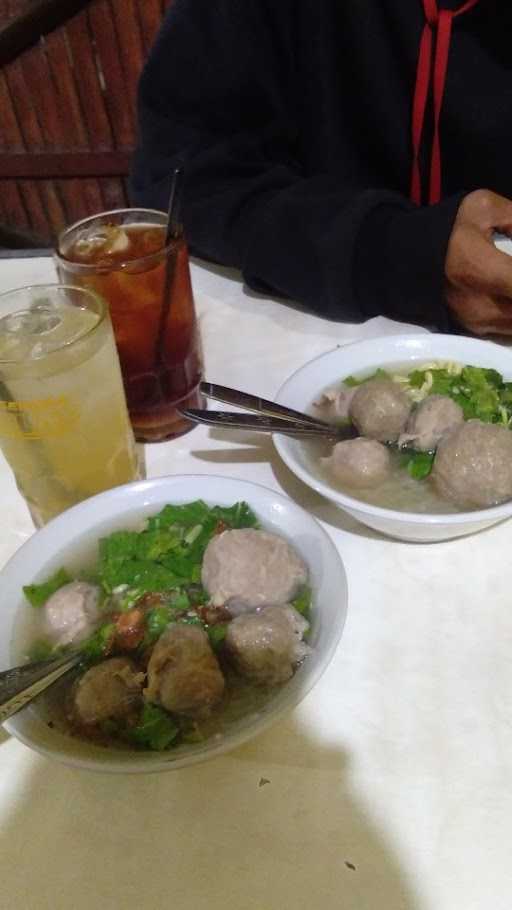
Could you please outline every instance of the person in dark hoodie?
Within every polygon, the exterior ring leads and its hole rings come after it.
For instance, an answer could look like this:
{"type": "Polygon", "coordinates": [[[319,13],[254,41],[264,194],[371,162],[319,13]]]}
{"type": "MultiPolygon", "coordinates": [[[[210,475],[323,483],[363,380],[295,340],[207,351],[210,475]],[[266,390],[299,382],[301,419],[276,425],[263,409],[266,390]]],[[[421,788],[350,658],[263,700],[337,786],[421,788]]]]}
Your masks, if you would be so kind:
{"type": "Polygon", "coordinates": [[[494,247],[493,232],[512,233],[512,3],[491,0],[353,0],[174,0],[148,59],[139,84],[139,142],[131,178],[134,203],[166,209],[173,167],[183,163],[186,174],[184,208],[186,236],[194,254],[239,269],[250,287],[300,301],[318,315],[355,322],[378,314],[448,330],[461,326],[477,334],[512,333],[512,258],[494,247]]]}

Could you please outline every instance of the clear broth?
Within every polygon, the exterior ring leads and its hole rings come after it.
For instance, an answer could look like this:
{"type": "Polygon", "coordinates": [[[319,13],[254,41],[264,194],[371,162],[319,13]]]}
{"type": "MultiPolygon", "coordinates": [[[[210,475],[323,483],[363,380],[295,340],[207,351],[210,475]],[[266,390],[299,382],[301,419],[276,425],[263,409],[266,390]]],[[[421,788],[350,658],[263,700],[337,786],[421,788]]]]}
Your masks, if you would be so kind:
{"type": "MultiPolygon", "coordinates": [[[[334,489],[375,506],[406,512],[423,513],[452,514],[462,511],[456,505],[440,495],[429,477],[419,480],[410,476],[404,463],[404,455],[394,447],[389,447],[392,465],[391,473],[387,479],[377,487],[356,487],[341,483],[320,460],[332,454],[333,443],[327,440],[307,440],[302,443],[305,462],[313,475],[334,489]]],[[[407,376],[413,369],[425,369],[425,364],[398,363],[385,366],[386,371],[392,375],[407,376]]],[[[343,379],[336,385],[330,384],[321,390],[307,410],[313,416],[325,419],[325,409],[314,404],[325,393],[342,387],[343,379]]],[[[356,379],[363,379],[373,374],[376,368],[355,374],[356,379]]],[[[439,361],[439,366],[445,365],[439,361]]]]}
{"type": "MultiPolygon", "coordinates": [[[[225,679],[226,687],[223,699],[207,718],[193,722],[200,742],[222,738],[234,725],[264,712],[267,707],[292,680],[279,685],[269,686],[256,685],[238,676],[221,656],[217,654],[225,679]]],[[[118,738],[100,733],[93,738],[87,737],[75,728],[68,716],[68,705],[74,683],[82,672],[72,672],[36,699],[32,707],[46,724],[62,733],[110,749],[132,751],[137,747],[118,738]]],[[[97,562],[98,540],[120,527],[114,519],[88,533],[81,544],[66,548],[56,557],[37,578],[26,580],[39,582],[49,577],[62,566],[66,567],[71,577],[92,572],[97,562]]],[[[43,611],[25,602],[19,611],[15,621],[11,650],[13,665],[27,663],[29,651],[34,643],[43,638],[43,611]]],[[[140,514],[131,521],[128,516],[123,522],[122,529],[141,531],[146,523],[140,514]]],[[[177,747],[182,748],[196,740],[186,740],[177,747]]],[[[154,508],[147,507],[147,516],[154,514],[154,508]]],[[[172,747],[165,751],[170,754],[176,751],[172,747]]],[[[300,672],[299,665],[294,672],[300,672]]]]}

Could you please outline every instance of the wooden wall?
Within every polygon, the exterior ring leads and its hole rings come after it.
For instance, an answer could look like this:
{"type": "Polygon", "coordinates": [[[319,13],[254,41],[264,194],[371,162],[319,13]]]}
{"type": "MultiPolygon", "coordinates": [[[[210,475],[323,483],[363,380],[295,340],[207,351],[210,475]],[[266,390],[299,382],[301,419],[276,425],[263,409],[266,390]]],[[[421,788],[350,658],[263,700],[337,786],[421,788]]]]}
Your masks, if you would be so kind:
{"type": "MultiPolygon", "coordinates": [[[[52,245],[58,232],[67,224],[95,212],[127,204],[126,177],[136,135],[136,87],[140,71],[165,11],[171,0],[92,0],[86,8],[0,70],[0,225],[26,232],[41,241],[41,245],[52,245]]],[[[0,0],[0,21],[1,27],[31,6],[31,0],[0,0]]]]}

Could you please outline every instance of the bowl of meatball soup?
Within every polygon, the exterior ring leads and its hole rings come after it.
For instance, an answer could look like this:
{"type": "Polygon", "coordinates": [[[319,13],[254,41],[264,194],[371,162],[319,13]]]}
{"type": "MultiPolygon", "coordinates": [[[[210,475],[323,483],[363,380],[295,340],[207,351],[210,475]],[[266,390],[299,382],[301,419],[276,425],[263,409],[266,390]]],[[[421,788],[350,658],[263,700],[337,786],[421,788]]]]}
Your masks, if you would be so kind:
{"type": "Polygon", "coordinates": [[[125,485],[103,493],[73,507],[36,532],[9,561],[0,574],[3,607],[0,643],[0,671],[29,661],[52,660],[69,652],[80,652],[80,665],[4,724],[11,734],[41,753],[79,767],[112,772],[143,772],[169,770],[217,756],[255,736],[299,703],[318,680],[332,658],[343,631],[347,608],[347,583],[342,560],[332,541],[316,520],[283,495],[253,483],[212,475],[177,475],[125,485]]]}
{"type": "Polygon", "coordinates": [[[304,365],[283,384],[276,399],[279,403],[309,413],[333,425],[333,438],[305,440],[276,435],[274,441],[280,457],[298,478],[364,524],[389,536],[408,541],[435,542],[474,533],[512,516],[512,354],[507,347],[475,338],[428,333],[379,337],[339,347],[304,365]]]}

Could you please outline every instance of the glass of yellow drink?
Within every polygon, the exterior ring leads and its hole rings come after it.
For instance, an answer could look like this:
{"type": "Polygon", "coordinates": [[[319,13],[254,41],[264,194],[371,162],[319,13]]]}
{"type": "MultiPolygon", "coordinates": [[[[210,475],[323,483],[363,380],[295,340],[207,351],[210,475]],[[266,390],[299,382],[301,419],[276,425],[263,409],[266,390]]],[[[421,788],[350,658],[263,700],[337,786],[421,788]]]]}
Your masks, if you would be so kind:
{"type": "Polygon", "coordinates": [[[70,506],[98,492],[140,478],[141,471],[127,410],[117,352],[107,307],[99,295],[89,289],[60,285],[43,285],[17,289],[0,295],[0,447],[15,476],[17,486],[26,501],[35,525],[39,527],[70,506]]]}

